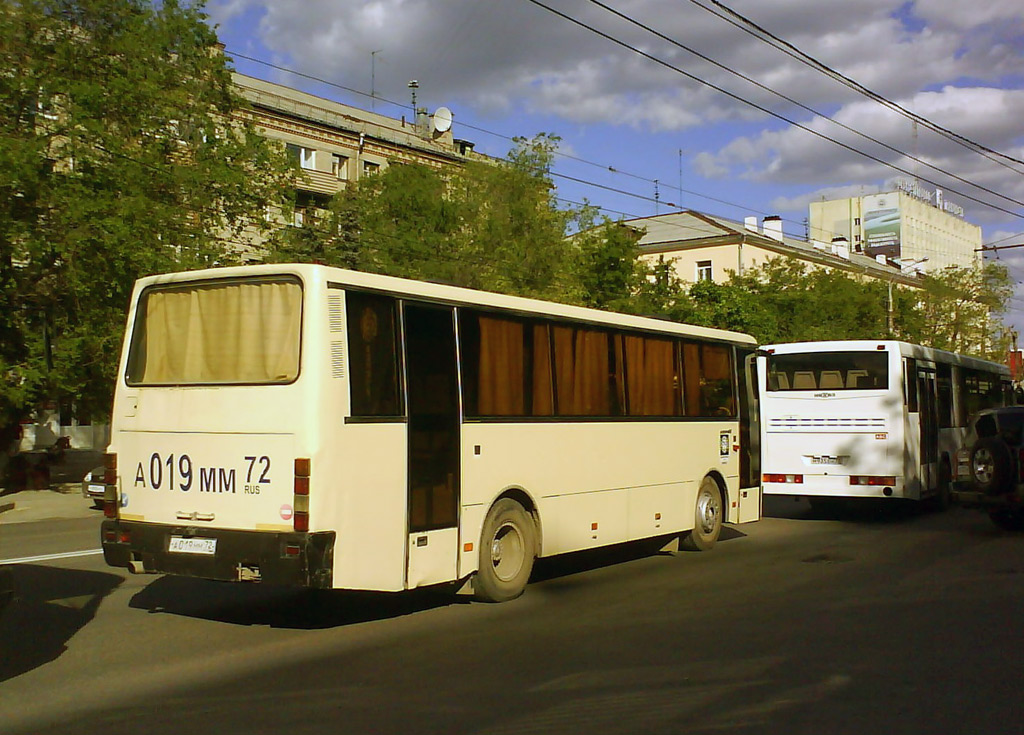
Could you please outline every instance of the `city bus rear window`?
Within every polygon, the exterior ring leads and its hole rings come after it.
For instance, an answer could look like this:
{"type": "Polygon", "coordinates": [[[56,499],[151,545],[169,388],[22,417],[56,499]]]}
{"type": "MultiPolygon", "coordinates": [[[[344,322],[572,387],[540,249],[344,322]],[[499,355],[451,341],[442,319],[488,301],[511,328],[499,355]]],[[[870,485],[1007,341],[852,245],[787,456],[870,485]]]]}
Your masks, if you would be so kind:
{"type": "Polygon", "coordinates": [[[888,387],[888,357],[886,352],[824,352],[812,354],[776,354],[768,357],[767,391],[792,391],[819,390],[834,391],[884,389],[888,387]]]}
{"type": "Polygon", "coordinates": [[[128,361],[126,381],[130,385],[278,384],[295,381],[299,371],[302,306],[302,290],[299,281],[290,278],[230,280],[153,287],[143,292],[137,310],[128,361]]]}

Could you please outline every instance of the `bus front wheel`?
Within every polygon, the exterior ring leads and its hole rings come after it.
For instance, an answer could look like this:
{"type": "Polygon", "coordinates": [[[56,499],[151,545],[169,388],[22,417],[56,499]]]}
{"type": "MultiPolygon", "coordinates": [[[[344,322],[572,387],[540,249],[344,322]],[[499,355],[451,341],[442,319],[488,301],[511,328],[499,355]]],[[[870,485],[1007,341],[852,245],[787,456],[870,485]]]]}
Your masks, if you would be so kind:
{"type": "Polygon", "coordinates": [[[703,479],[697,494],[695,513],[695,527],[685,535],[682,541],[684,548],[695,551],[705,551],[711,549],[718,539],[722,529],[723,509],[722,494],[717,482],[709,476],[703,479]]]}
{"type": "Polygon", "coordinates": [[[535,559],[536,539],[535,527],[531,518],[521,504],[505,497],[494,504],[484,521],[479,552],[479,568],[474,579],[473,588],[475,599],[487,602],[504,602],[515,598],[522,594],[530,577],[535,559]]]}

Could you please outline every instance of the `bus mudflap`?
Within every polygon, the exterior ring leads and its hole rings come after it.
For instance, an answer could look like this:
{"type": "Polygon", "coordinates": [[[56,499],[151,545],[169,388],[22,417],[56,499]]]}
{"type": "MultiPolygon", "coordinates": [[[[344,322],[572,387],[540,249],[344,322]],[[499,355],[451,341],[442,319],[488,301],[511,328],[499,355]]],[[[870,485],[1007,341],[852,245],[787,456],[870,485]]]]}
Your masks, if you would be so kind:
{"type": "Polygon", "coordinates": [[[167,574],[226,581],[257,581],[269,584],[329,589],[333,586],[333,560],[335,537],[334,531],[309,533],[232,530],[106,520],[101,525],[101,542],[105,561],[110,566],[126,568],[133,572],[167,574]]]}

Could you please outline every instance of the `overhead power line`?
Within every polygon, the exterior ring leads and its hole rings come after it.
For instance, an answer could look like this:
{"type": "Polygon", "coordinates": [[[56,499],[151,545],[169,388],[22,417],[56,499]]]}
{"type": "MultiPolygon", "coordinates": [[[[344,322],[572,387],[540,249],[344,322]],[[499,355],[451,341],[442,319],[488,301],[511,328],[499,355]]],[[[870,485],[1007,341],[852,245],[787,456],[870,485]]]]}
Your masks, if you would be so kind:
{"type": "Polygon", "coordinates": [[[691,4],[722,19],[761,41],[776,48],[799,62],[812,68],[853,90],[877,102],[944,137],[1018,173],[1023,173],[997,158],[1020,165],[1024,165],[1024,161],[983,145],[913,112],[875,92],[853,79],[802,51],[790,43],[772,33],[758,24],[717,0],[707,0],[716,7],[711,9],[697,0],[688,0],[691,4]]]}
{"type": "MultiPolygon", "coordinates": [[[[229,56],[239,58],[305,79],[364,97],[370,97],[368,93],[310,74],[244,54],[229,48],[225,50],[229,56]]],[[[571,176],[555,171],[549,171],[552,176],[649,203],[656,203],[669,207],[678,207],[677,203],[630,191],[571,176]]],[[[615,175],[628,177],[645,183],[653,187],[655,180],[620,168],[588,160],[566,153],[555,151],[557,157],[591,166],[615,175]]],[[[772,214],[751,206],[714,197],[704,193],[662,183],[663,187],[709,201],[764,216],[772,214]]],[[[511,142],[515,142],[515,137],[463,122],[458,122],[461,127],[511,142]]],[[[374,100],[403,109],[411,109],[411,105],[376,95],[374,100]]],[[[594,204],[597,208],[603,211],[632,218],[641,218],[642,214],[625,212],[594,204]]],[[[786,219],[787,223],[802,227],[804,222],[786,219]]],[[[679,225],[675,225],[683,229],[697,229],[679,225]]]]}
{"type": "Polygon", "coordinates": [[[718,92],[736,101],[751,107],[828,142],[913,178],[918,178],[934,186],[943,188],[961,197],[1019,219],[1024,219],[1024,215],[923,177],[915,176],[914,173],[892,163],[823,134],[805,125],[761,105],[746,99],[717,85],[702,79],[672,64],[567,14],[555,9],[539,0],[527,0],[533,4],[559,17],[672,71],[718,92]]]}
{"type": "Polygon", "coordinates": [[[1005,195],[969,180],[899,149],[874,137],[853,128],[786,95],[695,50],[643,23],[617,10],[598,0],[588,0],[593,4],[622,19],[689,53],[714,66],[794,105],[853,134],[944,175],[1016,205],[1024,207],[1024,202],[1005,195]]]}

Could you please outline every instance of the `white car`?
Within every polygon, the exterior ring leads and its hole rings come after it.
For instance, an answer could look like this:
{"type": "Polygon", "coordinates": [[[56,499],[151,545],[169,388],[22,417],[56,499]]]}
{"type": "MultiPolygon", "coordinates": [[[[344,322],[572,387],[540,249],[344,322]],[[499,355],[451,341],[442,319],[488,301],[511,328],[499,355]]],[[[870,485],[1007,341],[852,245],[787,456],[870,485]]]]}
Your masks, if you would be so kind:
{"type": "Polygon", "coordinates": [[[96,508],[102,508],[103,504],[105,490],[104,479],[105,468],[102,466],[94,468],[86,474],[82,482],[82,492],[83,496],[91,500],[96,508]]]}

